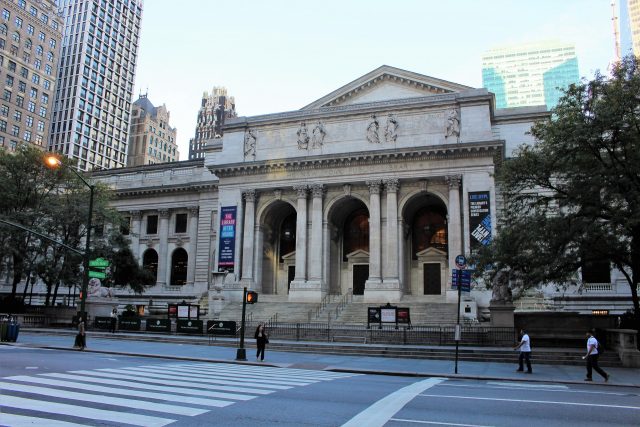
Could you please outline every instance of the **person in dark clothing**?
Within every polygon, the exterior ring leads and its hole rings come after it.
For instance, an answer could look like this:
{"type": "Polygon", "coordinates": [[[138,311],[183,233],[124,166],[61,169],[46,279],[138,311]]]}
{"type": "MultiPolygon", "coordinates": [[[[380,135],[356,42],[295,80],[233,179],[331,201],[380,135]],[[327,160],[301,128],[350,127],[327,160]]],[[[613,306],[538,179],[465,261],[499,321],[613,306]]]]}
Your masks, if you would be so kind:
{"type": "Polygon", "coordinates": [[[269,341],[268,339],[268,335],[266,332],[264,324],[260,323],[257,328],[254,337],[256,340],[257,348],[256,359],[262,361],[264,360],[264,357],[266,345],[269,341]]]}
{"type": "Polygon", "coordinates": [[[115,308],[114,307],[111,313],[111,333],[115,333],[116,329],[117,321],[117,309],[115,308]]]}

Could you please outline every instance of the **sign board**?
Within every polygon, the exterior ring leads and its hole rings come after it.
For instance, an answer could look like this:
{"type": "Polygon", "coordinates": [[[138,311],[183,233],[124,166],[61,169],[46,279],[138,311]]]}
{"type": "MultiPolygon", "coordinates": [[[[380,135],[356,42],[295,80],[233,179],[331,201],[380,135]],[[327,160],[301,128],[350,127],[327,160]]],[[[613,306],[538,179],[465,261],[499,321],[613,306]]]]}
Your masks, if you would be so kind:
{"type": "Polygon", "coordinates": [[[209,320],[207,323],[207,334],[230,336],[236,336],[237,326],[235,321],[230,321],[209,320]]]}
{"type": "Polygon", "coordinates": [[[176,325],[177,326],[176,331],[180,333],[202,334],[203,328],[203,320],[198,320],[178,319],[176,325]]]}
{"type": "Polygon", "coordinates": [[[400,324],[406,324],[410,325],[411,324],[410,315],[410,310],[408,307],[404,308],[399,307],[398,309],[397,307],[397,322],[400,324]]]}
{"type": "Polygon", "coordinates": [[[149,318],[146,322],[146,331],[153,332],[158,332],[171,333],[171,322],[169,319],[165,319],[149,318]]]}
{"type": "Polygon", "coordinates": [[[98,268],[105,268],[110,266],[110,265],[109,261],[103,258],[97,258],[89,261],[89,267],[98,268]]]}
{"type": "Polygon", "coordinates": [[[484,191],[480,192],[468,192],[469,212],[470,244],[472,252],[482,246],[487,246],[491,241],[491,234],[492,230],[490,206],[490,191],[484,191]]]}
{"type": "Polygon", "coordinates": [[[464,269],[466,265],[466,259],[464,255],[461,254],[456,256],[455,261],[456,267],[460,269],[464,269]]]}
{"type": "Polygon", "coordinates": [[[103,272],[93,271],[90,270],[88,274],[90,278],[106,279],[106,273],[103,272]]]}
{"type": "Polygon", "coordinates": [[[396,307],[382,307],[380,308],[381,318],[381,322],[384,323],[396,323],[396,307]]]}
{"type": "Polygon", "coordinates": [[[110,330],[111,328],[111,317],[103,316],[96,316],[94,319],[94,327],[97,329],[106,330],[110,330]]]}
{"type": "Polygon", "coordinates": [[[130,330],[137,331],[141,330],[141,322],[140,318],[134,317],[136,318],[132,318],[120,317],[118,325],[119,330],[130,330]]]}
{"type": "Polygon", "coordinates": [[[225,207],[221,207],[220,218],[219,240],[218,263],[218,272],[234,272],[235,262],[235,247],[236,221],[237,206],[227,206],[225,207]]]}
{"type": "Polygon", "coordinates": [[[188,319],[189,317],[189,305],[178,305],[177,308],[177,316],[180,320],[181,318],[188,319]]]}
{"type": "Polygon", "coordinates": [[[466,270],[452,269],[452,289],[458,289],[458,279],[460,282],[462,292],[470,292],[471,288],[471,282],[472,270],[466,270]]]}
{"type": "Polygon", "coordinates": [[[381,322],[381,318],[380,307],[368,307],[368,323],[379,323],[381,322]]]}
{"type": "Polygon", "coordinates": [[[177,304],[168,304],[168,309],[167,314],[169,318],[176,318],[177,316],[177,304]]]}

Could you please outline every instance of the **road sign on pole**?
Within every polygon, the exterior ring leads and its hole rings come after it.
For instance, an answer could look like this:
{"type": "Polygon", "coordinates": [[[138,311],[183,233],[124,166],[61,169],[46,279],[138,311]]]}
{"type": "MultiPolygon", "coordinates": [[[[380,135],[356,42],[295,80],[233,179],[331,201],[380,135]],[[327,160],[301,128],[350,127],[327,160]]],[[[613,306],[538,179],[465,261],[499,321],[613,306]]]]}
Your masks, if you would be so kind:
{"type": "Polygon", "coordinates": [[[90,260],[89,263],[89,267],[95,268],[99,268],[103,269],[109,267],[110,265],[109,261],[103,258],[95,258],[97,259],[90,260]]]}
{"type": "Polygon", "coordinates": [[[464,255],[460,254],[456,256],[455,261],[456,267],[458,267],[460,269],[464,269],[466,265],[466,259],[464,255]]]}
{"type": "Polygon", "coordinates": [[[103,272],[93,271],[90,270],[88,275],[89,275],[90,278],[106,279],[106,273],[103,272]]]}

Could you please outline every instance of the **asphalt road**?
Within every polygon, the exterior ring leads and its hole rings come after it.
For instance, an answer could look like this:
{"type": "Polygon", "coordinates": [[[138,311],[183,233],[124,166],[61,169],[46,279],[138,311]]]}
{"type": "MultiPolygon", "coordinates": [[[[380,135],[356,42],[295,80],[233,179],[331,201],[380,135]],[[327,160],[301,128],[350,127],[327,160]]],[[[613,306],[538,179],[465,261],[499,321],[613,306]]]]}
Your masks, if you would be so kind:
{"type": "Polygon", "coordinates": [[[565,385],[544,383],[363,375],[316,370],[172,360],[41,349],[0,346],[0,426],[27,426],[68,427],[81,425],[94,426],[343,426],[404,426],[431,425],[510,426],[519,425],[548,427],[557,425],[604,426],[638,425],[640,417],[640,388],[605,386],[594,384],[565,385]]]}

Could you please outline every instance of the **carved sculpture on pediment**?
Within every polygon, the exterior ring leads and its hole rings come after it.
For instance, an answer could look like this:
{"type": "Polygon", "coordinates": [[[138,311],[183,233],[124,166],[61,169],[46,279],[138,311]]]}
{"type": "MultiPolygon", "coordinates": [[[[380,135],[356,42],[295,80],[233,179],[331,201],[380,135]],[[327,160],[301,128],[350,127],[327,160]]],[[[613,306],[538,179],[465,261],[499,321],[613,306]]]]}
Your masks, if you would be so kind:
{"type": "Polygon", "coordinates": [[[371,120],[367,128],[367,140],[371,143],[380,143],[379,132],[379,123],[377,119],[375,113],[370,116],[371,120]]]}
{"type": "Polygon", "coordinates": [[[460,130],[460,116],[459,109],[453,108],[447,112],[446,117],[446,122],[445,137],[446,139],[450,138],[455,139],[455,142],[459,142],[460,130]]]}
{"type": "Polygon", "coordinates": [[[308,149],[308,144],[310,139],[305,121],[302,121],[299,128],[297,132],[298,139],[297,140],[298,145],[298,149],[304,150],[308,149]]]}
{"type": "Polygon", "coordinates": [[[318,121],[312,132],[312,148],[317,148],[322,147],[326,133],[323,123],[320,121],[318,121]]]}
{"type": "Polygon", "coordinates": [[[398,124],[397,120],[393,114],[389,113],[387,117],[387,120],[385,128],[385,140],[388,142],[395,142],[397,138],[397,132],[398,124]]]}
{"type": "Polygon", "coordinates": [[[255,131],[250,128],[245,129],[244,142],[244,154],[245,158],[248,157],[253,157],[255,160],[256,150],[256,145],[257,137],[255,131]]]}

